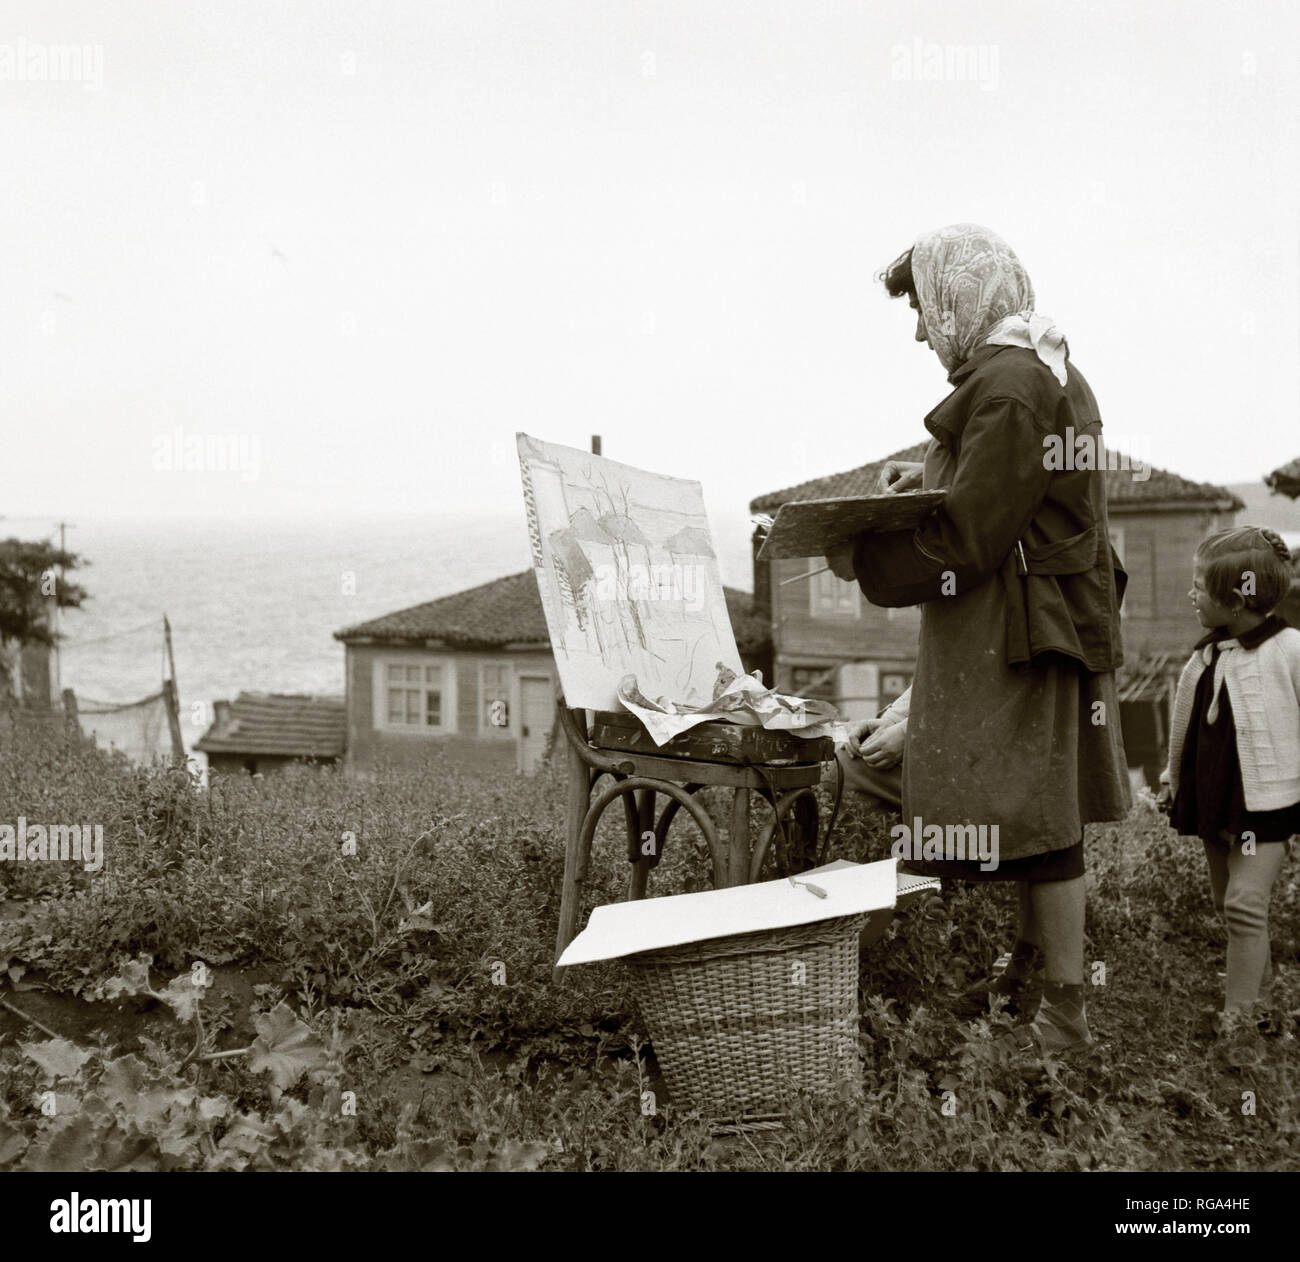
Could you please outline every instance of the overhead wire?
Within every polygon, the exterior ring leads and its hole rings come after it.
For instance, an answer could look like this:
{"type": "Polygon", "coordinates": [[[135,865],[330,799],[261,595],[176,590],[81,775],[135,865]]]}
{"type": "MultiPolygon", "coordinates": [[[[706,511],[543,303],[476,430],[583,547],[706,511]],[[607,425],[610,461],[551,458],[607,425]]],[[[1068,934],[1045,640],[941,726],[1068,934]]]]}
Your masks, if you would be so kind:
{"type": "Polygon", "coordinates": [[[161,627],[161,620],[155,617],[147,622],[135,627],[85,640],[64,640],[60,646],[64,650],[83,648],[131,635],[152,627],[161,627]]]}

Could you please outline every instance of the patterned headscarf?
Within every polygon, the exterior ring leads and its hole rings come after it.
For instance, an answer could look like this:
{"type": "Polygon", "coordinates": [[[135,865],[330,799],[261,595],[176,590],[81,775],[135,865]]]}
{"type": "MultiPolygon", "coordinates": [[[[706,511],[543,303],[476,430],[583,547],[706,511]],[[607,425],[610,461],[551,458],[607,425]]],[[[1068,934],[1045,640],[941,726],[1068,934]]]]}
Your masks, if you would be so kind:
{"type": "Polygon", "coordinates": [[[1049,318],[1035,314],[1032,282],[1014,252],[996,233],[974,224],[955,224],[923,235],[913,245],[912,270],[918,302],[931,345],[950,374],[962,365],[981,344],[1012,345],[1033,349],[1064,387],[1067,381],[1065,336],[1049,318]]]}

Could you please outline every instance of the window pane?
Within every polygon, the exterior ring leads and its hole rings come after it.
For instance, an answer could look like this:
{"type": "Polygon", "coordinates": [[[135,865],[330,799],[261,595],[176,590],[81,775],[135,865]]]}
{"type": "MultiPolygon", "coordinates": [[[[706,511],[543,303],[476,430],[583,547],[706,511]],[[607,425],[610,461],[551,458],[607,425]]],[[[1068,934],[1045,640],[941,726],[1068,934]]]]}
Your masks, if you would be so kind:
{"type": "Polygon", "coordinates": [[[412,682],[418,682],[421,677],[420,666],[406,666],[406,680],[412,682]]]}
{"type": "Polygon", "coordinates": [[[441,684],[442,668],[439,666],[428,666],[425,670],[425,678],[426,682],[430,683],[441,684]]]}
{"type": "Polygon", "coordinates": [[[394,689],[388,689],[388,722],[393,723],[400,723],[404,721],[404,704],[402,690],[394,689]]]}
{"type": "Polygon", "coordinates": [[[811,611],[814,615],[835,613],[837,605],[838,591],[836,590],[839,584],[833,573],[824,572],[813,577],[810,581],[811,611]]]}
{"type": "Polygon", "coordinates": [[[435,690],[431,690],[426,693],[426,724],[432,726],[441,726],[441,693],[435,690]]]}
{"type": "Polygon", "coordinates": [[[386,667],[387,678],[391,681],[401,681],[403,677],[403,670],[402,666],[389,663],[386,667]]]}
{"type": "Polygon", "coordinates": [[[830,698],[833,691],[833,683],[834,669],[822,667],[795,667],[791,673],[792,690],[797,695],[812,698],[830,698]]]}

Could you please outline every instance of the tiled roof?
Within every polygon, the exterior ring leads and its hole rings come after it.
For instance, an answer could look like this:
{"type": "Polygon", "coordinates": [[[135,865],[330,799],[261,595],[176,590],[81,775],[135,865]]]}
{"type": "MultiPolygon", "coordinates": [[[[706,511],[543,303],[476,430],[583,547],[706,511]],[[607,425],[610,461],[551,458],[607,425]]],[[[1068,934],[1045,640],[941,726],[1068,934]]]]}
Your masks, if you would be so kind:
{"type": "MultiPolygon", "coordinates": [[[[346,643],[364,639],[391,643],[439,641],[456,648],[493,647],[510,644],[549,646],[550,642],[535,575],[528,570],[380,617],[335,633],[335,638],[346,643]]],[[[759,646],[769,635],[765,621],[752,614],[752,595],[737,589],[723,588],[738,648],[744,653],[759,646]]]]}
{"type": "Polygon", "coordinates": [[[438,640],[455,647],[498,646],[508,643],[550,644],[534,572],[527,570],[379,617],[335,633],[335,638],[345,642],[360,639],[399,642],[438,640]]]}
{"type": "Polygon", "coordinates": [[[219,709],[218,718],[194,747],[206,753],[276,754],[294,757],[323,759],[340,757],[344,754],[346,723],[344,698],[242,692],[227,709],[219,709]]]}
{"type": "MultiPolygon", "coordinates": [[[[1245,507],[1240,499],[1224,487],[1207,483],[1197,483],[1150,465],[1148,479],[1136,481],[1129,470],[1106,470],[1108,503],[1113,506],[1131,507],[1200,504],[1231,511],[1245,507]]],[[[810,480],[786,489],[761,495],[750,502],[751,512],[770,511],[789,501],[877,494],[880,471],[888,460],[920,461],[929,443],[922,442],[877,461],[844,472],[810,480]]]]}
{"type": "Polygon", "coordinates": [[[1284,494],[1293,499],[1300,497],[1300,458],[1297,458],[1268,475],[1264,480],[1271,490],[1278,493],[1284,494]]]}

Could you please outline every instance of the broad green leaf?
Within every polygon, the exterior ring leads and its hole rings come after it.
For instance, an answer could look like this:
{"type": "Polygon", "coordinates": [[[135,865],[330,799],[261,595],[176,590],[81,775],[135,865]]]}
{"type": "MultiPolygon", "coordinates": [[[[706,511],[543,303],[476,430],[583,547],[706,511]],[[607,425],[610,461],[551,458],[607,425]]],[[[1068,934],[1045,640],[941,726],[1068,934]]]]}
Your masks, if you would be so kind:
{"type": "Polygon", "coordinates": [[[196,1093],[193,1087],[180,1088],[156,1087],[140,1094],[130,1115],[136,1126],[150,1134],[161,1134],[172,1116],[187,1109],[192,1104],[196,1093]]]}
{"type": "Polygon", "coordinates": [[[67,1040],[59,1038],[40,1043],[20,1044],[24,1053],[40,1067],[47,1081],[52,1081],[57,1078],[75,1076],[93,1053],[67,1040]]]}
{"type": "Polygon", "coordinates": [[[148,1136],[114,1130],[102,1139],[86,1169],[94,1171],[155,1171],[162,1168],[156,1143],[148,1136]]]}
{"type": "Polygon", "coordinates": [[[163,991],[159,992],[159,997],[171,1007],[180,1021],[187,1022],[192,1021],[196,1010],[206,994],[206,988],[194,984],[191,975],[187,973],[174,978],[163,991]]]}
{"type": "Polygon", "coordinates": [[[283,1090],[291,1086],[307,1071],[322,1067],[326,1060],[324,1044],[315,1033],[282,1002],[269,1013],[260,1016],[254,1021],[259,1037],[253,1042],[248,1064],[254,1072],[269,1072],[277,1087],[283,1090]]]}
{"type": "Polygon", "coordinates": [[[292,1136],[305,1121],[318,1116],[309,1106],[289,1097],[282,1102],[276,1114],[271,1119],[284,1136],[292,1136]]]}
{"type": "Polygon", "coordinates": [[[165,1156],[176,1158],[194,1160],[200,1156],[199,1136],[191,1120],[178,1111],[170,1119],[167,1125],[156,1136],[158,1147],[165,1156]]]}
{"type": "Polygon", "coordinates": [[[56,1120],[28,1149],[24,1165],[29,1170],[52,1172],[82,1173],[91,1168],[91,1163],[98,1150],[98,1135],[96,1125],[84,1115],[56,1120]]]}
{"type": "Polygon", "coordinates": [[[252,1156],[264,1151],[269,1143],[276,1138],[276,1131],[259,1118],[245,1114],[239,1114],[233,1120],[220,1141],[219,1148],[225,1150],[231,1150],[244,1156],[252,1156]]]}
{"type": "Polygon", "coordinates": [[[155,1080],[145,1064],[132,1053],[105,1063],[98,1085],[98,1092],[109,1105],[130,1111],[140,1093],[153,1084],[155,1080]]]}
{"type": "Polygon", "coordinates": [[[118,975],[105,983],[103,989],[106,998],[116,999],[126,995],[132,995],[150,992],[149,969],[152,957],[141,957],[125,963],[119,971],[118,975]]]}

